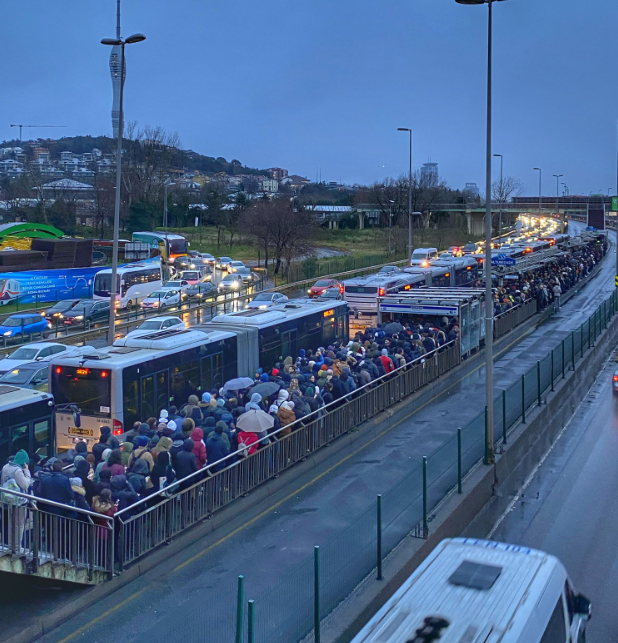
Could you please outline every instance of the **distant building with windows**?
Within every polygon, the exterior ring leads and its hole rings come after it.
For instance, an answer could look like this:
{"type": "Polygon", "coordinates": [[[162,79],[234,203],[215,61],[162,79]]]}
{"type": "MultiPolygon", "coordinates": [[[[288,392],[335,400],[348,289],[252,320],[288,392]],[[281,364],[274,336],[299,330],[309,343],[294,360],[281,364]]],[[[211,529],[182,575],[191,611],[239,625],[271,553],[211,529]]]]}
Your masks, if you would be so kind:
{"type": "Polygon", "coordinates": [[[475,199],[480,196],[480,192],[479,188],[477,184],[473,182],[467,182],[463,191],[466,195],[470,197],[475,199]]]}
{"type": "Polygon", "coordinates": [[[270,174],[273,179],[280,183],[284,179],[288,177],[288,170],[276,167],[274,167],[267,170],[270,174]]]}
{"type": "Polygon", "coordinates": [[[421,180],[424,184],[433,185],[438,183],[439,177],[438,167],[438,163],[431,162],[427,162],[422,165],[421,170],[421,180]]]}

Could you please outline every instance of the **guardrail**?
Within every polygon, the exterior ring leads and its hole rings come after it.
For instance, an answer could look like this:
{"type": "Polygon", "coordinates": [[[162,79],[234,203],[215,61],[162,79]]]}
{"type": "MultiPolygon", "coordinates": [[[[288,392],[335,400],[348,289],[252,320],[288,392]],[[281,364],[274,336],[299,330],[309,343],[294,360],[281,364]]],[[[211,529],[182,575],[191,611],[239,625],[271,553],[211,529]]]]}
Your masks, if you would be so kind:
{"type": "Polygon", "coordinates": [[[0,493],[0,570],[15,571],[15,565],[11,562],[8,569],[4,569],[3,560],[6,556],[15,557],[24,563],[23,573],[38,574],[62,580],[66,579],[84,583],[101,582],[99,577],[110,578],[114,568],[114,531],[113,518],[104,515],[18,492],[2,489],[0,493]]]}
{"type": "Polygon", "coordinates": [[[536,300],[531,299],[499,315],[494,318],[494,338],[497,339],[505,335],[518,325],[522,323],[536,314],[538,309],[536,300]]]}

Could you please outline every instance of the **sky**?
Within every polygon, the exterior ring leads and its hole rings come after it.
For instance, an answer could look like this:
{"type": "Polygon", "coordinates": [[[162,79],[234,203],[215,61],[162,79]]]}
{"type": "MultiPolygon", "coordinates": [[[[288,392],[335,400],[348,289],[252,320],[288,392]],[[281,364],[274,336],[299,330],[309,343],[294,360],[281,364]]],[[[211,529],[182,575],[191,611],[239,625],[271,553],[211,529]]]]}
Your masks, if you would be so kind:
{"type": "MultiPolygon", "coordinates": [[[[280,166],[308,178],[366,184],[408,172],[408,138],[397,127],[414,129],[414,169],[430,159],[439,163],[440,175],[454,188],[475,181],[484,192],[486,111],[487,7],[458,5],[454,0],[235,0],[122,0],[122,35],[143,32],[148,40],[127,47],[127,78],[125,88],[125,118],[146,125],[159,125],[179,134],[183,147],[214,157],[235,158],[252,167],[280,166]]],[[[618,115],[617,50],[618,4],[612,0],[512,0],[494,3],[494,121],[493,152],[504,154],[504,173],[522,181],[525,194],[538,194],[538,166],[543,169],[543,195],[556,194],[556,174],[563,174],[572,195],[616,191],[616,126],[618,115]]],[[[15,138],[11,123],[68,125],[63,129],[26,129],[34,137],[111,134],[111,84],[108,68],[109,48],[100,44],[100,38],[115,36],[116,0],[22,0],[0,4],[0,32],[4,53],[1,64],[0,139],[15,138]]],[[[499,159],[494,159],[493,174],[499,173],[499,159]]]]}

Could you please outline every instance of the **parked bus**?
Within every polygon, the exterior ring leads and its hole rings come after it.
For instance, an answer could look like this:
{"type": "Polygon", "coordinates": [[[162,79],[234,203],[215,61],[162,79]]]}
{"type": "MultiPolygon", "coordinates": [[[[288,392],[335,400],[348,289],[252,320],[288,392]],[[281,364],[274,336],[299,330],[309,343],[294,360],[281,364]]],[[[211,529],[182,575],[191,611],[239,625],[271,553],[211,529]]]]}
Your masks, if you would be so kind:
{"type": "Polygon", "coordinates": [[[187,255],[189,244],[185,237],[180,235],[162,232],[134,232],[132,235],[132,241],[137,242],[149,243],[151,248],[159,250],[162,257],[169,263],[173,263],[178,256],[187,255]]]}
{"type": "Polygon", "coordinates": [[[585,631],[591,612],[590,600],[576,593],[562,563],[554,556],[526,547],[474,539],[455,538],[443,540],[358,634],[351,643],[402,643],[406,641],[482,642],[519,643],[582,643],[586,640],[585,631]]]}
{"type": "Polygon", "coordinates": [[[118,339],[111,347],[92,349],[73,359],[60,357],[52,361],[49,367],[50,391],[59,405],[75,404],[81,411],[81,428],[74,427],[70,413],[56,414],[57,449],[66,449],[72,446],[77,436],[92,445],[99,439],[101,426],[108,425],[116,436],[129,429],[135,421],[153,416],[171,404],[180,405],[191,395],[221,387],[226,381],[239,376],[253,376],[258,368],[270,369],[283,356],[296,356],[300,348],[313,349],[348,339],[348,310],[345,302],[333,301],[324,302],[301,300],[277,305],[265,310],[250,309],[217,317],[208,323],[189,329],[159,331],[138,337],[118,339]]]}
{"type": "Polygon", "coordinates": [[[15,454],[21,449],[26,450],[30,455],[37,453],[43,457],[54,453],[54,434],[53,430],[54,408],[54,400],[52,395],[44,392],[2,384],[0,388],[0,463],[6,463],[8,457],[15,454]]]}
{"type": "MultiPolygon", "coordinates": [[[[163,279],[161,264],[157,261],[152,261],[119,267],[117,271],[117,307],[130,309],[137,305],[152,292],[162,287],[163,279]]],[[[112,269],[105,269],[96,273],[94,281],[94,299],[109,299],[111,292],[112,269]]]]}

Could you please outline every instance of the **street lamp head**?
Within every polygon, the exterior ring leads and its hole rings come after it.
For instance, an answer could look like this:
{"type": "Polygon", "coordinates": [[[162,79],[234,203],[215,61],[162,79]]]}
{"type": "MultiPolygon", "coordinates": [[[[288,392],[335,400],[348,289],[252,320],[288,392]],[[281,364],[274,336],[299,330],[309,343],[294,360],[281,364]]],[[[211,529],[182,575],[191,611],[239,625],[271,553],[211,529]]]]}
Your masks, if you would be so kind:
{"type": "Polygon", "coordinates": [[[458,4],[469,5],[479,5],[488,4],[491,2],[496,2],[503,1],[505,0],[455,0],[458,4]]]}
{"type": "Polygon", "coordinates": [[[536,167],[532,169],[535,170],[540,171],[541,169],[540,167],[536,167]]]}
{"type": "Polygon", "coordinates": [[[493,154],[494,157],[501,157],[502,159],[503,155],[501,154],[493,154]]]}
{"type": "Polygon", "coordinates": [[[400,131],[411,132],[411,129],[409,128],[399,127],[398,126],[397,131],[400,131]]]}
{"type": "Polygon", "coordinates": [[[123,44],[121,39],[113,38],[105,38],[101,40],[101,44],[105,45],[114,46],[123,44]]]}
{"type": "Polygon", "coordinates": [[[144,41],[146,38],[145,34],[137,33],[130,36],[125,40],[126,44],[132,44],[144,41]]]}

